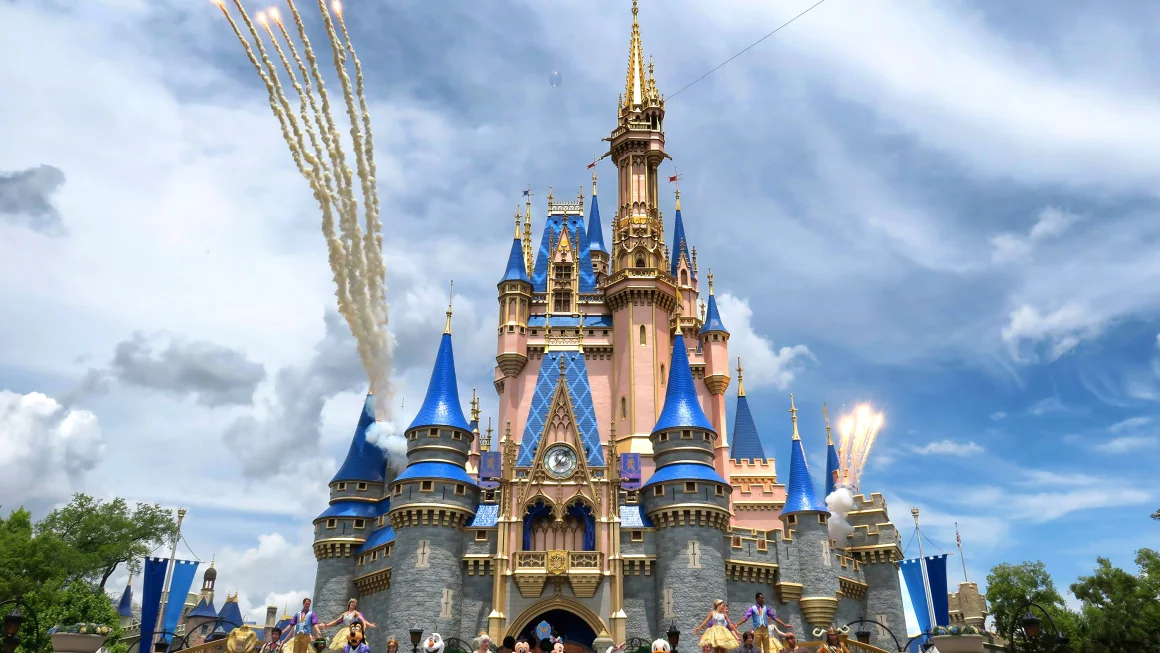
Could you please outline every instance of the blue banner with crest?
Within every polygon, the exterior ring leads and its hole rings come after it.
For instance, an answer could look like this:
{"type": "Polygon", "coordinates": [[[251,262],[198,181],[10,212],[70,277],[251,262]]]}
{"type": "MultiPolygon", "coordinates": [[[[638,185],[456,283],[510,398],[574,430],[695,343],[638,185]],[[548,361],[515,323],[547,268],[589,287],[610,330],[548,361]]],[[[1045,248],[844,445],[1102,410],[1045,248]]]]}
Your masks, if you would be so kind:
{"type": "Polygon", "coordinates": [[[641,455],[638,453],[626,453],[620,455],[620,467],[621,487],[626,490],[637,490],[641,485],[641,455]]]}

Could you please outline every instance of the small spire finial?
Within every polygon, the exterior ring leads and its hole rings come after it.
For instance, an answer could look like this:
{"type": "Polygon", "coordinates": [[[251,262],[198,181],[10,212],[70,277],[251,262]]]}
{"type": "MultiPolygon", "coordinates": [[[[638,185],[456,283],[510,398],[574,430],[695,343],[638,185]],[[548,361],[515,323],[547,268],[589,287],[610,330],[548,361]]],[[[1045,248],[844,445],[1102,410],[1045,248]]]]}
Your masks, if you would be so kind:
{"type": "Polygon", "coordinates": [[[518,203],[514,217],[515,223],[515,233],[514,238],[518,241],[521,237],[521,217],[519,207],[518,203]]]}
{"type": "Polygon", "coordinates": [[[597,194],[597,172],[595,167],[598,161],[598,156],[594,154],[594,158],[592,166],[592,196],[595,198],[597,194]]]}
{"type": "Polygon", "coordinates": [[[566,360],[565,355],[562,351],[558,356],[558,367],[560,374],[558,378],[559,382],[563,383],[565,379],[564,375],[567,361],[566,360]]]}
{"type": "Polygon", "coordinates": [[[638,4],[638,0],[633,0],[633,5],[632,12],[634,16],[634,25],[637,21],[637,16],[639,11],[638,4]]]}
{"type": "Polygon", "coordinates": [[[547,199],[549,206],[549,213],[551,210],[551,206],[554,198],[553,189],[550,185],[549,190],[547,197],[547,199]]]}
{"type": "Polygon", "coordinates": [[[695,279],[698,271],[697,252],[696,246],[693,246],[692,251],[692,257],[693,273],[695,279]]]}
{"type": "Polygon", "coordinates": [[[738,397],[745,397],[745,392],[743,384],[743,370],[740,356],[737,356],[737,363],[738,383],[738,397]]]}
{"type": "Polygon", "coordinates": [[[832,431],[830,423],[828,416],[828,409],[826,404],[824,401],[823,406],[823,412],[825,420],[825,424],[827,437],[827,446],[833,446],[832,431]]]}
{"type": "Polygon", "coordinates": [[[789,410],[793,427],[793,433],[792,440],[800,440],[800,436],[798,431],[797,418],[796,414],[797,410],[794,401],[793,393],[790,394],[791,404],[791,409],[789,410]]]}
{"type": "Polygon", "coordinates": [[[580,186],[578,194],[578,198],[581,208],[583,207],[583,202],[585,197],[583,191],[583,186],[580,186]]]}
{"type": "Polygon", "coordinates": [[[709,286],[709,294],[711,297],[714,293],[714,275],[710,267],[707,275],[709,286]]]}
{"type": "Polygon", "coordinates": [[[213,568],[216,560],[216,554],[212,554],[214,555],[211,555],[211,563],[210,567],[213,568]]]}
{"type": "Polygon", "coordinates": [[[444,334],[451,334],[452,303],[453,297],[453,287],[454,283],[451,279],[449,293],[449,301],[446,313],[446,318],[444,334]]]}
{"type": "Polygon", "coordinates": [[[706,319],[706,304],[703,298],[700,299],[701,319],[702,323],[704,323],[706,319]]]}

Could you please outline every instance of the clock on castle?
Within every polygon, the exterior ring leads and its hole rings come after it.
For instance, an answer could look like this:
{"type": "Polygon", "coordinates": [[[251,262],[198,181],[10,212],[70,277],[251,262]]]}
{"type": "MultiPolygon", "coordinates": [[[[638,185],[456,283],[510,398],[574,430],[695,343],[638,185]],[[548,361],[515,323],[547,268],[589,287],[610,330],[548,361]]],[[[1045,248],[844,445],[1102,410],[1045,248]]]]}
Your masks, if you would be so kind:
{"type": "MultiPolygon", "coordinates": [[[[326,620],[339,616],[352,596],[368,619],[380,625],[370,638],[393,636],[406,643],[411,628],[469,640],[486,631],[495,643],[549,624],[571,647],[661,637],[674,624],[689,639],[716,599],[728,601],[739,619],[760,591],[781,619],[802,633],[863,618],[906,631],[898,573],[899,539],[881,495],[857,496],[849,538],[830,540],[827,510],[811,479],[796,419],[776,426],[788,448],[788,483],[779,483],[774,456],[763,447],[743,387],[739,362],[734,394],[728,331],[717,307],[711,273],[701,273],[677,193],[671,221],[663,214],[657,186],[665,153],[665,102],[643,50],[637,5],[633,2],[627,71],[606,154],[618,169],[611,221],[601,219],[595,175],[586,220],[583,200],[560,202],[549,193],[538,244],[533,243],[531,193],[505,261],[498,261],[497,351],[493,385],[499,397],[499,442],[480,436],[478,403],[464,416],[457,385],[450,314],[437,348],[425,401],[407,431],[406,467],[394,469],[364,435],[374,418],[369,397],[347,457],[330,484],[331,504],[314,522],[317,571],[313,608],[326,620]]],[[[887,633],[873,630],[871,643],[886,646],[887,633]]]]}

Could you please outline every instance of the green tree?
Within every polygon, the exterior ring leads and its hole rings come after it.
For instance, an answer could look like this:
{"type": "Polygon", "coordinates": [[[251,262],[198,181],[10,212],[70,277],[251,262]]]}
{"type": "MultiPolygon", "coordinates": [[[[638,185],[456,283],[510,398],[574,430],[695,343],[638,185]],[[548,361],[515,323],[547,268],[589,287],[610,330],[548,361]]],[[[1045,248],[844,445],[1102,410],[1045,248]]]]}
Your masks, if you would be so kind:
{"type": "MultiPolygon", "coordinates": [[[[995,566],[988,575],[986,597],[998,629],[1005,637],[1025,613],[1029,601],[1043,608],[1061,631],[1069,638],[1073,645],[1073,650],[1078,650],[1079,616],[1067,609],[1065,601],[1056,588],[1044,564],[1039,561],[1015,565],[1004,563],[995,566]]],[[[1042,629],[1045,634],[1050,630],[1050,622],[1037,612],[1036,617],[1043,619],[1042,629]]],[[[1029,649],[1035,649],[1034,643],[1030,643],[1029,649]]]]}
{"type": "Polygon", "coordinates": [[[172,538],[177,525],[170,512],[158,506],[138,503],[132,509],[125,500],[118,498],[107,503],[78,492],[67,506],[53,511],[37,525],[37,535],[52,535],[67,544],[77,556],[77,567],[70,578],[82,577],[94,583],[103,592],[108,579],[120,565],[126,564],[134,571],[138,571],[143,558],[160,545],[172,538]]]}
{"type": "Polygon", "coordinates": [[[1135,560],[1140,572],[1135,575],[1115,567],[1106,558],[1099,558],[1097,567],[1091,576],[1081,577],[1070,589],[1084,605],[1085,650],[1094,653],[1110,653],[1124,651],[1147,653],[1160,652],[1160,553],[1146,548],[1138,551],[1135,560]]]}
{"type": "Polygon", "coordinates": [[[78,623],[93,623],[110,626],[110,633],[105,643],[108,653],[125,653],[127,646],[118,641],[124,633],[119,622],[119,616],[111,598],[102,591],[86,582],[74,582],[55,596],[51,604],[44,606],[39,614],[42,629],[58,625],[66,626],[78,623]]]}

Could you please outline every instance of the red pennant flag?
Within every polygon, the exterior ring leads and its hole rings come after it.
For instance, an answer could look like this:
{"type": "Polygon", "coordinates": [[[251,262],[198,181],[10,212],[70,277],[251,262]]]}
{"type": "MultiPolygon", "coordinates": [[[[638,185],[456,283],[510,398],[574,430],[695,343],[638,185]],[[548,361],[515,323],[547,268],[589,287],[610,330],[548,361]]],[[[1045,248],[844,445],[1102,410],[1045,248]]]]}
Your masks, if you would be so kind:
{"type": "Polygon", "coordinates": [[[590,169],[595,167],[596,166],[596,162],[595,161],[592,163],[587,165],[587,169],[590,169]]]}
{"type": "Polygon", "coordinates": [[[672,183],[676,182],[677,180],[677,176],[675,175],[669,177],[669,182],[672,183]]]}

